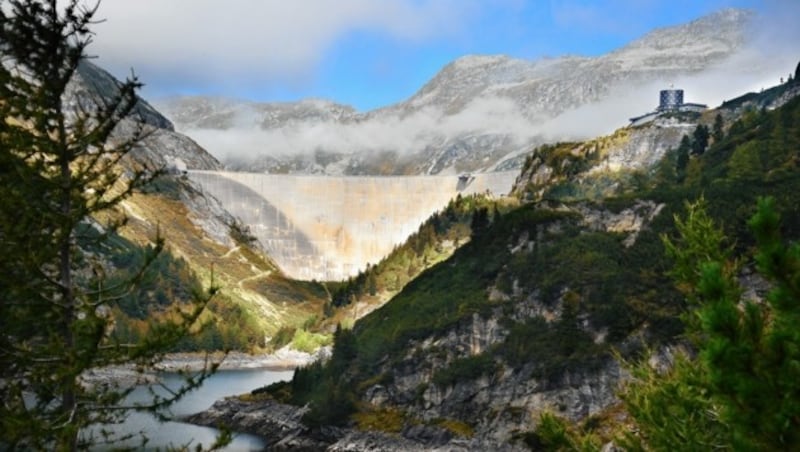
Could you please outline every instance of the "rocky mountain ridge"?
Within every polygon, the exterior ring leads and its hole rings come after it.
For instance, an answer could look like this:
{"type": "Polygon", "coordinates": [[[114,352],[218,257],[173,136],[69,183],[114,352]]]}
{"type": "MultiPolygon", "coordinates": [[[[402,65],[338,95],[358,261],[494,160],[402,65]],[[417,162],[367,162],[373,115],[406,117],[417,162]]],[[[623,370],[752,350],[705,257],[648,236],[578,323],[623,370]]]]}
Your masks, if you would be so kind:
{"type": "Polygon", "coordinates": [[[359,113],[347,106],[319,100],[306,100],[295,103],[258,103],[199,97],[182,97],[159,102],[159,107],[174,120],[178,128],[204,143],[222,159],[228,168],[274,172],[342,174],[436,174],[441,172],[490,170],[499,166],[505,169],[520,166],[514,156],[545,139],[572,139],[571,133],[554,131],[545,125],[562,114],[599,101],[607,101],[624,89],[631,92],[652,82],[665,82],[714,68],[745,47],[752,14],[744,10],[727,9],[696,20],[688,24],[656,30],[620,49],[599,57],[568,56],[529,61],[498,55],[476,55],[462,57],[447,65],[408,100],[370,112],[359,113]],[[238,147],[234,150],[211,136],[210,132],[228,131],[238,147]],[[247,140],[235,141],[236,133],[243,133],[247,140]],[[307,137],[319,135],[319,142],[307,137]]]}

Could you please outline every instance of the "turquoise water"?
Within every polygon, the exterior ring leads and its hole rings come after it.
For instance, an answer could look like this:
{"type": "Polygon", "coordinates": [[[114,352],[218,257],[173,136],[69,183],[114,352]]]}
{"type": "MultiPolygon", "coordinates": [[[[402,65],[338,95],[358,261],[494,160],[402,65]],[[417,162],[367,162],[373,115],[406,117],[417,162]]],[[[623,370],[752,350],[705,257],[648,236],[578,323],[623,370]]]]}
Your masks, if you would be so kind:
{"type": "MultiPolygon", "coordinates": [[[[145,450],[152,450],[187,446],[193,448],[200,443],[207,447],[212,444],[218,432],[216,429],[174,421],[161,422],[148,413],[131,413],[124,423],[112,427],[116,434],[137,434],[135,438],[96,448],[98,450],[109,450],[122,447],[131,447],[140,448],[141,438],[138,433],[143,433],[148,439],[145,450]]],[[[260,369],[244,369],[242,370],[221,370],[207,379],[201,387],[189,393],[181,400],[171,407],[171,412],[177,418],[205,410],[217,400],[232,395],[241,394],[273,382],[291,379],[293,371],[275,371],[260,369]]],[[[260,438],[246,434],[236,434],[233,442],[224,450],[235,451],[248,451],[263,450],[264,444],[260,438]]],[[[149,393],[146,386],[139,386],[128,396],[127,403],[144,402],[149,400],[149,393]]],[[[159,376],[169,388],[178,388],[182,381],[178,375],[166,373],[159,376]]]]}

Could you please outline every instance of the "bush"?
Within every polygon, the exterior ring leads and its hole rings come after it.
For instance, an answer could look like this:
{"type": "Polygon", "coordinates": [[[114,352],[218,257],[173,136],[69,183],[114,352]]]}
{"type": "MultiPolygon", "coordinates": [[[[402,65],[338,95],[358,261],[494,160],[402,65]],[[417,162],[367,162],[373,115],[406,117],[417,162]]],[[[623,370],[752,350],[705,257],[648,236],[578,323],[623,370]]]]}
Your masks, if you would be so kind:
{"type": "Polygon", "coordinates": [[[290,345],[294,349],[308,353],[312,353],[323,346],[330,345],[332,342],[332,337],[329,335],[320,334],[306,331],[301,329],[296,329],[290,345]]]}
{"type": "Polygon", "coordinates": [[[486,353],[476,355],[454,360],[449,366],[436,372],[433,377],[433,383],[442,388],[453,386],[460,381],[468,381],[476,379],[483,376],[490,376],[495,373],[497,369],[497,365],[491,355],[486,353]]]}

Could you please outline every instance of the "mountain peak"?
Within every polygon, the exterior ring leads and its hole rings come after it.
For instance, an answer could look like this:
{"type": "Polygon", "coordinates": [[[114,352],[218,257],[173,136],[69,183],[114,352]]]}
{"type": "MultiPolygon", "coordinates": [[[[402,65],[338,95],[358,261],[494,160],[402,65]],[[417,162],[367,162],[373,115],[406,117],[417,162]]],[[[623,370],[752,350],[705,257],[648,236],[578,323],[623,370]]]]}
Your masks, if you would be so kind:
{"type": "MultiPolygon", "coordinates": [[[[246,155],[247,159],[274,162],[283,158],[271,150],[280,149],[291,161],[283,166],[246,166],[263,172],[278,168],[282,171],[368,174],[438,173],[444,171],[475,171],[514,167],[519,164],[517,156],[544,140],[564,140],[592,134],[605,133],[622,124],[640,109],[623,110],[638,101],[637,95],[652,97],[652,84],[696,75],[717,67],[742,49],[747,39],[747,24],[755,14],[748,10],[728,8],[681,25],[656,29],[616,51],[598,57],[564,56],[528,60],[502,55],[468,54],[447,64],[409,99],[371,112],[360,113],[347,106],[320,99],[258,107],[256,120],[248,122],[266,130],[286,131],[273,143],[261,142],[247,150],[239,144],[219,153],[246,155]],[[582,122],[560,116],[594,103],[608,101],[614,106],[594,119],[588,131],[582,122]],[[621,91],[628,98],[626,102],[616,100],[621,91]],[[381,162],[387,155],[394,159],[391,163],[381,162]]],[[[186,109],[168,112],[180,127],[210,125],[217,130],[235,127],[236,112],[186,109]]]]}
{"type": "Polygon", "coordinates": [[[632,49],[645,47],[655,49],[673,49],[677,51],[695,41],[723,43],[732,48],[737,47],[743,43],[747,26],[755,17],[755,13],[751,10],[732,8],[726,8],[698,18],[688,23],[665,27],[657,28],[613,53],[622,52],[632,49]]]}

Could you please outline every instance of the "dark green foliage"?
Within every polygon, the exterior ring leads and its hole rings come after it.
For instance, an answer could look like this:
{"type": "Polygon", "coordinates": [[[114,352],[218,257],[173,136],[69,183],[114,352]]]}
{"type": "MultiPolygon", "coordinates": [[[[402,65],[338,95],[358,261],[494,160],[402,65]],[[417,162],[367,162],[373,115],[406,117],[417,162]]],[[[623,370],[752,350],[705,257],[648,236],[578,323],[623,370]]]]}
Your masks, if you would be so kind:
{"type": "Polygon", "coordinates": [[[352,379],[347,370],[349,363],[356,358],[358,352],[355,337],[352,331],[338,326],[334,335],[335,343],[333,353],[326,366],[316,363],[296,371],[291,384],[293,398],[292,402],[299,404],[310,403],[310,410],[303,418],[304,422],[310,426],[331,425],[345,425],[349,420],[349,416],[355,412],[356,400],[352,379]]]}
{"type": "Polygon", "coordinates": [[[692,142],[692,153],[696,155],[702,155],[705,151],[708,145],[709,137],[709,132],[708,127],[702,124],[698,124],[693,133],[692,142]]]}
{"type": "Polygon", "coordinates": [[[569,422],[554,415],[548,412],[544,412],[540,417],[538,424],[535,430],[524,435],[523,439],[526,445],[533,451],[567,452],[584,451],[590,451],[595,452],[601,449],[601,443],[597,438],[590,434],[583,435],[575,431],[569,422]]]}
{"type": "Polygon", "coordinates": [[[215,318],[207,322],[203,326],[199,333],[186,337],[175,347],[174,351],[228,351],[233,350],[248,351],[264,345],[262,340],[264,332],[256,319],[256,315],[240,305],[233,302],[227,297],[223,295],[218,295],[208,304],[208,310],[215,314],[215,318]]]}
{"type": "Polygon", "coordinates": [[[800,83],[800,63],[799,61],[794,74],[794,79],[795,83],[800,83]]]}
{"type": "Polygon", "coordinates": [[[551,325],[542,319],[537,317],[523,323],[513,325],[509,335],[497,351],[505,358],[508,364],[515,367],[522,367],[529,364],[535,366],[533,374],[548,381],[554,380],[563,375],[564,371],[577,368],[590,369],[607,358],[600,347],[595,347],[590,336],[576,325],[576,319],[573,313],[551,325]]]}
{"type": "Polygon", "coordinates": [[[800,444],[800,357],[800,334],[796,328],[800,316],[800,245],[784,243],[774,199],[766,198],[759,201],[758,210],[748,223],[755,236],[758,248],[755,258],[758,271],[773,284],[764,303],[742,298],[743,290],[739,285],[737,275],[738,263],[731,258],[730,248],[723,246],[723,235],[708,216],[702,203],[690,206],[686,219],[678,223],[679,238],[665,240],[668,251],[676,257],[675,277],[695,307],[687,323],[698,351],[696,360],[679,355],[671,370],[660,374],[646,365],[634,367],[634,380],[622,395],[641,433],[626,437],[626,442],[636,448],[672,449],[676,447],[721,448],[736,450],[796,450],[800,444]]]}
{"type": "MultiPolygon", "coordinates": [[[[622,441],[628,450],[673,450],[725,448],[737,450],[786,450],[795,448],[797,392],[795,383],[798,379],[784,359],[793,360],[794,329],[787,329],[789,334],[769,332],[782,322],[770,304],[708,303],[713,299],[738,300],[738,283],[734,277],[740,265],[748,260],[732,261],[731,255],[747,255],[757,243],[745,226],[752,213],[752,205],[759,196],[770,195],[776,200],[767,211],[778,211],[783,219],[781,230],[796,239],[800,234],[800,213],[795,207],[800,204],[800,178],[797,173],[796,141],[800,124],[800,100],[794,99],[782,108],[772,112],[750,111],[738,120],[723,139],[714,141],[704,154],[693,161],[699,165],[702,177],[679,184],[675,182],[656,184],[645,196],[667,204],[662,213],[638,239],[623,267],[660,260],[651,270],[642,267],[640,282],[627,281],[621,286],[636,288],[626,302],[636,323],[645,319],[661,329],[660,337],[674,337],[681,328],[679,318],[686,319],[688,330],[686,337],[694,339],[700,355],[678,353],[670,370],[657,373],[646,363],[632,367],[636,390],[624,392],[628,412],[637,420],[637,433],[622,441]],[[673,231],[672,218],[685,199],[696,199],[705,193],[707,217],[692,210],[677,226],[689,238],[677,247],[668,247],[669,257],[659,250],[658,232],[673,231]],[[640,295],[651,293],[657,298],[663,290],[655,269],[665,270],[674,267],[672,275],[682,281],[678,286],[687,296],[688,305],[673,297],[669,303],[641,305],[640,295]],[[654,322],[652,313],[665,309],[662,321],[654,322]],[[694,310],[692,314],[678,317],[685,305],[694,310]],[[734,157],[737,153],[748,156],[749,161],[734,157]],[[723,264],[701,265],[709,259],[723,264]]],[[[789,255],[797,248],[773,239],[768,247],[789,255]]],[[[796,266],[783,257],[763,259],[779,263],[786,270],[796,266]]],[[[762,223],[772,224],[768,236],[779,237],[773,219],[762,223]]],[[[575,436],[566,435],[572,442],[567,450],[575,450],[575,436]]],[[[536,341],[535,329],[531,328],[530,338],[536,341]]],[[[759,240],[759,246],[771,242],[759,240]]],[[[758,214],[766,219],[775,216],[758,214]]]]}
{"type": "Polygon", "coordinates": [[[717,408],[711,402],[701,382],[703,378],[701,370],[684,354],[678,354],[669,369],[656,373],[646,361],[629,367],[633,380],[621,393],[627,413],[636,421],[637,433],[626,433],[616,441],[628,450],[636,451],[645,450],[704,450],[717,449],[730,450],[729,446],[725,447],[727,428],[719,422],[717,408]]]}
{"type": "Polygon", "coordinates": [[[436,372],[433,377],[433,383],[442,388],[453,386],[460,381],[468,381],[473,380],[482,376],[490,376],[496,371],[497,366],[491,354],[487,353],[483,353],[477,355],[461,358],[454,361],[447,367],[436,372]]]}
{"type": "MultiPolygon", "coordinates": [[[[509,338],[491,351],[474,357],[458,358],[447,368],[436,373],[437,384],[447,385],[494,373],[495,359],[500,358],[513,367],[523,367],[536,362],[532,372],[548,381],[556,382],[567,371],[591,371],[608,359],[611,344],[624,338],[631,330],[647,320],[659,326],[653,329],[666,338],[676,333],[675,325],[661,319],[674,317],[675,310],[663,306],[675,293],[669,290],[668,279],[657,275],[657,270],[639,265],[626,265],[627,259],[639,259],[651,253],[650,243],[659,243],[657,234],[647,235],[627,252],[619,235],[604,233],[581,234],[575,214],[529,205],[500,216],[485,235],[459,249],[450,260],[434,267],[409,284],[395,299],[358,322],[354,331],[355,346],[345,346],[358,351],[340,362],[337,358],[323,368],[297,373],[297,389],[315,387],[294,401],[321,400],[316,388],[334,376],[352,378],[353,387],[373,377],[381,362],[400,360],[411,341],[432,336],[476,315],[488,315],[498,302],[489,303],[485,288],[505,278],[517,279],[521,287],[540,288],[543,303],[563,304],[561,317],[549,323],[539,318],[511,325],[509,338]],[[538,242],[532,251],[511,258],[507,239],[524,234],[538,242]],[[595,344],[592,335],[580,325],[586,320],[607,330],[607,343],[595,344]],[[648,294],[637,297],[633,310],[628,294],[648,286],[648,294]],[[648,271],[654,276],[641,277],[648,271]],[[547,271],[559,267],[559,272],[547,271]],[[573,289],[564,294],[565,287],[573,289]]],[[[631,204],[630,200],[613,205],[613,209],[622,209],[631,204]]],[[[663,265],[662,260],[654,259],[653,264],[663,265]]]]}
{"type": "Polygon", "coordinates": [[[709,337],[701,350],[701,358],[709,371],[710,386],[715,399],[722,407],[722,419],[730,425],[733,432],[733,444],[760,449],[794,449],[800,446],[800,369],[797,364],[800,360],[800,332],[797,327],[800,316],[800,245],[796,242],[788,245],[782,241],[779,216],[775,211],[773,198],[760,200],[757,212],[749,222],[759,248],[755,257],[758,271],[768,278],[773,286],[766,298],[767,303],[746,302],[742,312],[739,308],[735,279],[725,275],[720,264],[703,266],[703,278],[697,287],[707,306],[699,312],[702,329],[709,337]]]}
{"type": "Polygon", "coordinates": [[[737,147],[728,162],[728,175],[733,179],[755,182],[759,180],[763,173],[764,166],[762,164],[760,155],[761,151],[758,142],[751,141],[743,144],[737,147]]]}
{"type": "Polygon", "coordinates": [[[479,208],[473,212],[472,219],[470,224],[470,228],[472,233],[472,238],[479,237],[485,233],[489,226],[488,209],[481,207],[483,208],[479,208]]]}
{"type": "Polygon", "coordinates": [[[712,135],[714,143],[718,143],[723,140],[725,135],[724,130],[724,124],[722,116],[719,112],[715,116],[712,131],[712,135]]]}
{"type": "Polygon", "coordinates": [[[338,325],[334,334],[334,349],[329,364],[329,368],[332,374],[342,376],[347,368],[349,363],[358,356],[358,346],[356,337],[352,330],[342,328],[341,325],[338,325]]]}
{"type": "Polygon", "coordinates": [[[749,108],[759,110],[769,105],[785,94],[788,90],[792,88],[793,84],[780,84],[757,93],[753,92],[740,96],[734,99],[723,102],[720,108],[732,111],[742,108],[749,108]]]}
{"type": "Polygon", "coordinates": [[[686,169],[689,162],[689,155],[692,148],[691,142],[688,136],[684,135],[676,152],[676,164],[675,169],[678,183],[684,180],[686,173],[686,169]]]}
{"type": "MultiPolygon", "coordinates": [[[[441,264],[433,269],[425,272],[406,286],[394,300],[360,321],[356,330],[361,353],[358,360],[359,366],[365,369],[370,368],[385,355],[402,349],[409,340],[424,337],[435,331],[442,329],[456,322],[464,316],[474,312],[479,312],[486,303],[486,296],[482,290],[494,277],[499,268],[500,261],[479,263],[470,255],[467,261],[460,264],[457,269],[449,268],[441,264]],[[381,328],[383,318],[391,319],[391,324],[381,328]]],[[[476,246],[472,241],[455,253],[456,258],[466,255],[476,246]]]]}
{"type": "Polygon", "coordinates": [[[356,400],[350,387],[345,383],[335,382],[327,379],[317,391],[318,397],[316,397],[310,407],[310,409],[303,417],[303,422],[310,426],[343,426],[347,424],[351,415],[356,411],[356,400]]]}
{"type": "MultiPolygon", "coordinates": [[[[180,269],[181,262],[158,257],[165,243],[160,236],[128,260],[141,266],[119,275],[101,255],[120,241],[115,232],[125,220],[98,221],[130,195],[160,174],[159,169],[134,165],[129,155],[146,135],[144,122],[136,120],[137,91],[141,85],[134,77],[111,88],[101,96],[69,97],[68,85],[85,61],[96,7],[77,1],[11,0],[0,5],[0,215],[0,415],[0,448],[6,450],[72,450],[90,448],[93,441],[116,439],[108,433],[99,438],[82,438],[78,432],[91,424],[120,422],[131,409],[121,405],[130,390],[115,384],[86,385],[81,376],[88,370],[110,365],[131,364],[147,370],[188,332],[215,290],[198,295],[148,326],[148,334],[136,343],[122,343],[113,333],[118,299],[140,289],[149,265],[164,266],[161,270],[180,269]],[[123,133],[118,126],[126,118],[133,120],[123,133]]],[[[163,414],[169,404],[202,382],[214,365],[186,380],[186,385],[168,397],[156,397],[136,408],[163,414]]],[[[152,304],[164,305],[169,301],[164,293],[153,294],[152,304]]],[[[142,307],[130,302],[127,307],[132,313],[142,307]]]]}
{"type": "MultiPolygon", "coordinates": [[[[102,284],[106,289],[108,297],[113,300],[108,305],[115,308],[115,326],[110,336],[122,343],[137,343],[148,335],[147,320],[168,314],[177,306],[188,307],[202,290],[202,285],[183,259],[175,258],[170,252],[162,252],[154,255],[152,246],[140,247],[117,235],[111,235],[101,248],[113,264],[117,271],[103,279],[96,280],[93,284],[102,284]],[[135,277],[138,283],[132,287],[124,283],[135,277]]],[[[258,343],[263,334],[254,316],[223,295],[218,295],[208,304],[208,310],[216,315],[195,334],[185,336],[170,348],[170,352],[189,351],[238,350],[246,351],[263,344],[258,343]]],[[[86,237],[95,237],[97,233],[91,227],[81,233],[86,237]]],[[[89,242],[87,249],[93,246],[89,242]]]]}
{"type": "MultiPolygon", "coordinates": [[[[200,284],[183,260],[174,258],[171,254],[164,252],[155,257],[145,269],[137,286],[115,295],[117,299],[116,304],[128,318],[145,319],[153,313],[160,310],[164,311],[175,302],[182,303],[189,303],[193,296],[192,292],[200,289],[200,284]]],[[[115,241],[128,243],[118,253],[114,253],[111,258],[114,265],[119,271],[107,279],[106,285],[110,286],[119,287],[121,283],[133,277],[146,263],[147,256],[152,252],[152,248],[139,248],[119,236],[115,241]]]]}

